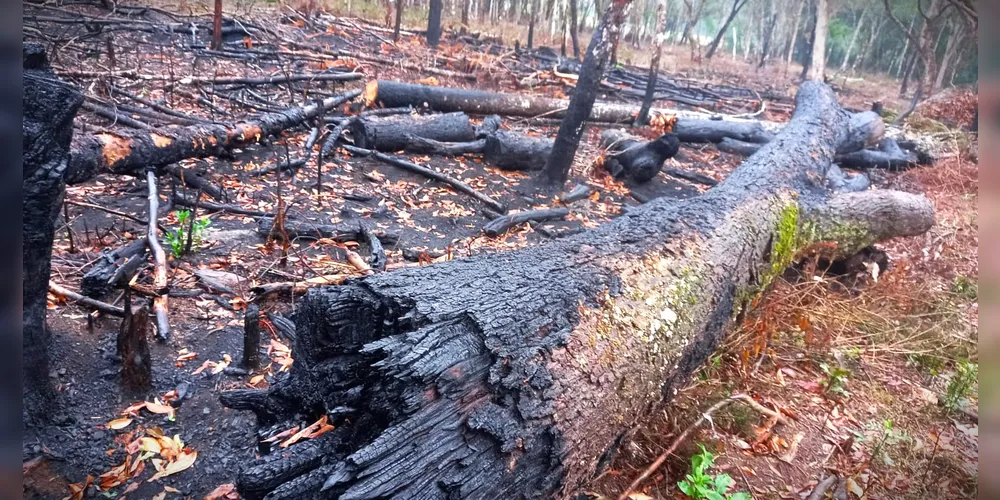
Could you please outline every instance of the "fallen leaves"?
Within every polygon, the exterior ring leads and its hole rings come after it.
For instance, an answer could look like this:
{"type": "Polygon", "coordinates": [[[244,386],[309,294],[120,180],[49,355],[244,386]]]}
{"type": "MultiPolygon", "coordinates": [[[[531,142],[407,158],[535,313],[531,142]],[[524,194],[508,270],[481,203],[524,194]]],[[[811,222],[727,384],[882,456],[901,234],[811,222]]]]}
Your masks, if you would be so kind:
{"type": "Polygon", "coordinates": [[[129,426],[134,420],[130,418],[124,417],[110,421],[106,425],[108,429],[116,430],[120,430],[125,428],[129,426]]]}
{"type": "Polygon", "coordinates": [[[222,372],[229,366],[232,361],[230,354],[223,354],[223,361],[215,362],[207,359],[201,366],[192,373],[192,375],[196,375],[204,371],[209,368],[211,368],[211,374],[217,374],[222,372]]]}
{"type": "Polygon", "coordinates": [[[239,496],[235,489],[235,484],[231,483],[226,483],[219,486],[212,490],[209,494],[204,497],[204,500],[237,500],[239,496]]]}
{"type": "Polygon", "coordinates": [[[180,453],[175,460],[164,465],[164,461],[159,459],[151,459],[158,472],[151,477],[148,481],[155,481],[167,476],[180,472],[189,468],[193,465],[197,458],[197,451],[185,447],[180,453]]]}
{"type": "Polygon", "coordinates": [[[281,448],[285,448],[303,439],[313,439],[335,428],[334,426],[329,423],[327,415],[323,415],[319,420],[297,432],[288,439],[279,444],[281,448]]]}

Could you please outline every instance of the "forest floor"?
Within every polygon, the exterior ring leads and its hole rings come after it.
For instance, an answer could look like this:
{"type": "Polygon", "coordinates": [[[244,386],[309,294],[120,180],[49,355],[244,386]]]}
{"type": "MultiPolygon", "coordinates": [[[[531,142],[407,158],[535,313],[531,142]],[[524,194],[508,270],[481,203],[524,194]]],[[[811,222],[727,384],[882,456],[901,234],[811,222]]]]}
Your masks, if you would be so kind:
{"type": "MultiPolygon", "coordinates": [[[[853,498],[972,498],[976,494],[978,461],[977,377],[962,377],[978,364],[977,162],[968,155],[976,139],[959,129],[971,116],[976,94],[957,90],[920,108],[911,120],[940,145],[935,166],[872,175],[879,186],[925,193],[936,202],[938,223],[928,234],[880,246],[890,257],[889,271],[877,276],[791,273],[773,286],[696,381],[631,438],[610,468],[591,486],[594,494],[614,498],[713,402],[735,393],[747,394],[793,418],[785,427],[735,402],[685,441],[631,498],[680,498],[677,487],[700,443],[718,457],[711,474],[727,473],[756,498],[804,498],[824,473],[840,475],[853,498]]],[[[174,336],[166,343],[151,343],[154,391],[127,395],[120,387],[114,346],[119,322],[50,295],[49,324],[53,333],[52,372],[62,407],[50,426],[26,429],[23,444],[24,497],[231,498],[234,472],[258,453],[253,415],[221,407],[218,392],[234,387],[264,387],[294,360],[291,340],[265,327],[267,367],[250,375],[233,372],[242,351],[243,310],[257,285],[279,282],[324,284],[363,274],[345,260],[347,250],[367,251],[365,246],[322,239],[295,240],[286,249],[259,234],[255,217],[198,209],[193,217],[210,221],[186,256],[170,248],[170,319],[174,336]]],[[[283,6],[259,7],[240,23],[268,28],[231,36],[224,52],[206,51],[208,17],[146,9],[122,9],[114,16],[93,5],[25,8],[25,35],[46,44],[54,67],[99,102],[114,102],[104,89],[107,83],[204,120],[238,120],[262,110],[300,105],[359,86],[374,78],[563,97],[573,83],[550,68],[524,68],[509,48],[490,39],[449,32],[435,53],[414,33],[393,44],[391,34],[363,19],[323,16],[310,22],[283,6]],[[186,75],[255,77],[289,73],[351,72],[364,74],[357,82],[255,87],[202,87],[216,109],[201,106],[181,92],[197,88],[181,79],[186,75]],[[148,28],[177,23],[201,25],[197,34],[148,28]],[[128,19],[99,29],[78,19],[128,19]],[[127,71],[166,78],[158,80],[131,77],[127,71]],[[274,59],[263,52],[284,51],[274,59]]],[[[517,227],[496,238],[485,237],[480,228],[492,217],[477,201],[423,177],[341,151],[321,164],[304,147],[310,129],[292,129],[270,143],[234,150],[232,157],[182,161],[185,172],[198,172],[223,189],[222,202],[267,213],[286,206],[289,218],[325,224],[360,218],[399,238],[387,248],[388,270],[527,246],[597,225],[650,197],[693,197],[709,187],[662,175],[640,187],[617,181],[600,168],[599,126],[590,126],[567,185],[588,184],[595,194],[571,204],[566,220],[517,227]],[[309,159],[291,175],[253,175],[251,171],[290,158],[309,159]]],[[[64,225],[56,232],[52,281],[73,290],[102,252],[145,234],[145,225],[107,210],[147,218],[146,183],[141,179],[102,174],[97,180],[67,188],[64,225]]],[[[685,84],[717,90],[739,88],[768,100],[762,119],[787,120],[796,80],[778,67],[755,72],[723,55],[709,66],[685,61],[686,48],[671,48],[663,70],[685,84]]],[[[560,206],[559,198],[537,187],[533,174],[496,170],[475,158],[410,155],[410,160],[456,177],[516,210],[560,206]]],[[[721,180],[743,159],[716,151],[713,146],[684,146],[669,165],[721,180]]],[[[894,110],[902,107],[894,86],[861,84],[839,89],[845,104],[862,110],[878,99],[894,110]]],[[[160,221],[171,232],[181,230],[172,195],[197,195],[179,181],[162,176],[160,221]]],[[[533,135],[554,136],[558,122],[542,119],[505,119],[503,126],[533,135]]],[[[81,111],[77,135],[122,126],[81,111]]],[[[708,112],[754,112],[760,100],[734,98],[708,112]]],[[[294,313],[295,294],[264,301],[264,312],[294,313]]],[[[638,103],[635,98],[609,87],[602,99],[638,103]]],[[[118,291],[102,299],[121,305],[118,291]]],[[[339,112],[354,115],[358,108],[346,104],[339,112]]],[[[151,283],[150,273],[141,274],[138,285],[151,283]]]]}

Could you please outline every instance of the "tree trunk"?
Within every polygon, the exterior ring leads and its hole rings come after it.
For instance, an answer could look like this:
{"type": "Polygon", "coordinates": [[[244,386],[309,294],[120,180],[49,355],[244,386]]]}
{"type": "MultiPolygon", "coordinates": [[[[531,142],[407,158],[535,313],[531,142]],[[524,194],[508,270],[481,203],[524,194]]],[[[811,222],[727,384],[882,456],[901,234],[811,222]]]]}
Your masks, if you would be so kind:
{"type": "Polygon", "coordinates": [[[552,153],[549,157],[541,174],[548,183],[561,186],[567,180],[584,127],[584,123],[590,115],[600,87],[602,79],[619,39],[621,28],[628,15],[632,0],[612,0],[603,14],[590,42],[582,64],[575,90],[556,137],[552,153]]]}
{"type": "Polygon", "coordinates": [[[467,259],[373,275],[340,286],[312,289],[300,303],[294,351],[298,354],[289,374],[266,391],[236,390],[223,393],[224,404],[255,411],[262,426],[331,416],[336,430],[261,458],[237,475],[236,486],[244,498],[304,498],[320,492],[332,498],[531,498],[570,497],[604,468],[628,432],[645,421],[651,408],[669,401],[723,340],[733,318],[778,276],[805,245],[832,241],[850,226],[850,241],[840,241],[833,254],[847,255],[880,239],[924,233],[934,222],[933,206],[923,196],[891,191],[828,193],[810,179],[823,176],[850,123],[828,87],[808,82],[800,87],[796,113],[778,139],[738,167],[724,182],[702,196],[684,200],[655,199],[598,228],[542,245],[508,253],[485,253],[467,259]]]}
{"type": "MultiPolygon", "coordinates": [[[[404,7],[404,3],[403,0],[395,0],[395,19],[393,35],[393,40],[398,41],[400,37],[402,15],[404,7]]],[[[463,24],[465,24],[465,12],[463,9],[463,24]]]]}
{"type": "Polygon", "coordinates": [[[851,38],[844,55],[839,70],[840,72],[844,72],[847,67],[850,58],[858,36],[862,28],[867,10],[863,10],[858,19],[857,24],[852,34],[851,38]]]}
{"type": "Polygon", "coordinates": [[[856,72],[859,64],[865,65],[865,63],[870,57],[873,52],[873,48],[882,28],[886,22],[883,19],[876,24],[872,25],[873,27],[868,40],[857,57],[855,57],[854,61],[851,65],[851,71],[856,72]]]}
{"type": "Polygon", "coordinates": [[[797,13],[795,19],[791,36],[791,39],[786,57],[785,73],[787,74],[788,68],[794,56],[796,43],[801,20],[802,14],[806,7],[806,3],[802,2],[796,11],[797,13]]]}
{"type": "Polygon", "coordinates": [[[469,23],[469,18],[470,0],[462,0],[463,2],[462,6],[461,19],[461,23],[464,27],[468,27],[469,23]]]}
{"type": "Polygon", "coordinates": [[[430,4],[428,17],[427,40],[429,46],[433,47],[437,47],[441,36],[441,17],[443,6],[443,0],[430,0],[430,4]]]}
{"type": "Polygon", "coordinates": [[[660,0],[657,5],[655,40],[653,55],[651,59],[646,89],[639,112],[633,124],[636,127],[640,127],[647,123],[649,113],[655,94],[658,78],[659,65],[662,52],[662,46],[664,42],[665,34],[660,31],[664,29],[664,24],[666,12],[666,0],[660,0]]]}
{"type": "Polygon", "coordinates": [[[261,115],[252,121],[227,124],[215,124],[152,130],[130,131],[103,131],[74,140],[72,154],[65,176],[67,183],[74,184],[84,182],[103,172],[119,174],[140,175],[147,168],[160,167],[172,164],[184,159],[217,156],[233,148],[251,144],[313,118],[361,94],[359,89],[342,95],[325,99],[320,103],[261,115]]]}
{"type": "Polygon", "coordinates": [[[51,338],[46,322],[52,246],[56,223],[64,195],[64,173],[67,167],[75,115],[83,101],[82,95],[73,87],[60,81],[50,68],[43,47],[26,42],[23,48],[23,119],[22,250],[22,325],[23,425],[45,420],[52,415],[56,396],[49,374],[49,349],[51,338]]]}
{"type": "Polygon", "coordinates": [[[386,152],[395,152],[404,150],[408,142],[407,136],[410,135],[443,142],[465,142],[475,140],[475,130],[468,116],[459,112],[440,115],[420,116],[405,115],[401,117],[371,118],[361,118],[352,120],[348,128],[356,146],[366,149],[373,149],[386,152]]]}
{"type": "Polygon", "coordinates": [[[732,21],[747,2],[749,0],[734,0],[732,8],[729,15],[710,45],[708,51],[705,55],[705,59],[711,59],[714,55],[732,21]]]}
{"type": "Polygon", "coordinates": [[[144,301],[137,306],[133,306],[130,296],[131,292],[126,290],[126,298],[124,306],[125,315],[121,323],[117,341],[117,351],[122,363],[121,381],[126,392],[131,395],[143,395],[152,388],[152,362],[148,342],[148,335],[150,323],[148,304],[144,301]]]}
{"type": "Polygon", "coordinates": [[[219,50],[222,46],[222,0],[215,0],[214,3],[213,26],[213,34],[210,48],[213,50],[219,50]]]}
{"type": "Polygon", "coordinates": [[[572,40],[573,52],[573,56],[575,60],[579,60],[580,55],[578,35],[578,4],[579,0],[569,0],[570,28],[570,35],[572,40]]]}
{"type": "Polygon", "coordinates": [[[758,68],[764,68],[771,49],[771,45],[778,19],[778,14],[775,10],[774,4],[774,0],[768,0],[766,13],[767,19],[762,38],[762,46],[758,68]]]}
{"type": "Polygon", "coordinates": [[[826,55],[826,41],[828,30],[829,13],[827,0],[814,0],[815,10],[815,22],[812,42],[811,55],[809,69],[806,75],[806,79],[821,82],[824,80],[826,55]]]}
{"type": "Polygon", "coordinates": [[[534,46],[534,36],[535,28],[537,20],[537,16],[539,5],[540,0],[533,0],[531,6],[531,11],[530,15],[527,39],[527,47],[530,51],[534,46]]]}
{"type": "Polygon", "coordinates": [[[952,22],[949,37],[941,63],[938,68],[933,87],[933,93],[940,91],[943,87],[945,75],[948,68],[958,62],[953,62],[956,58],[961,42],[964,38],[957,29],[957,23],[952,22]]]}

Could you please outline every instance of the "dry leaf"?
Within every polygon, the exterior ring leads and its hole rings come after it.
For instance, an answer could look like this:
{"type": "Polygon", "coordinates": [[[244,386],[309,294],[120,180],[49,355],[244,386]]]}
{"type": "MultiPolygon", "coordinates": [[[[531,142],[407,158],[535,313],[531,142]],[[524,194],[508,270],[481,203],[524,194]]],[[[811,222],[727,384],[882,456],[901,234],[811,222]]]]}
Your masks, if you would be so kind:
{"type": "Polygon", "coordinates": [[[152,476],[149,481],[155,481],[159,479],[185,470],[193,465],[197,457],[197,451],[192,450],[190,451],[182,451],[176,460],[166,465],[163,469],[152,476]]]}
{"type": "Polygon", "coordinates": [[[653,497],[640,493],[630,493],[627,497],[631,500],[653,500],[653,497]]]}
{"type": "Polygon", "coordinates": [[[121,418],[110,421],[106,424],[109,429],[118,430],[123,429],[129,426],[133,421],[131,418],[121,418]]]}
{"type": "Polygon", "coordinates": [[[94,480],[93,476],[88,475],[84,482],[78,483],[68,484],[71,494],[68,498],[72,500],[82,500],[85,493],[94,480]]]}
{"type": "Polygon", "coordinates": [[[217,487],[204,497],[204,500],[234,500],[238,498],[238,495],[235,490],[235,485],[232,483],[226,483],[217,487]]]}

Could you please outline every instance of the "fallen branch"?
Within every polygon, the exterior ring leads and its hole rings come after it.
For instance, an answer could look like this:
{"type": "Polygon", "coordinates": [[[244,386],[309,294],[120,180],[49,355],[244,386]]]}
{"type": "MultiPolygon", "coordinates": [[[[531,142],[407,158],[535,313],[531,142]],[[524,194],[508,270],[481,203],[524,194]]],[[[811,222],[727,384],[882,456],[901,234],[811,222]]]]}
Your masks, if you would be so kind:
{"type": "Polygon", "coordinates": [[[203,201],[192,201],[180,195],[175,195],[172,199],[173,203],[180,206],[201,208],[212,211],[219,211],[232,213],[242,215],[261,217],[265,216],[274,217],[273,213],[247,209],[235,205],[227,204],[222,204],[203,201]]]}
{"type": "Polygon", "coordinates": [[[520,224],[531,221],[539,222],[546,221],[563,219],[569,212],[568,208],[551,208],[547,209],[543,209],[524,211],[508,214],[494,219],[483,226],[483,231],[487,236],[494,237],[503,234],[511,228],[520,224]]]}
{"type": "Polygon", "coordinates": [[[239,147],[254,143],[318,116],[322,113],[360,95],[361,90],[354,90],[307,106],[291,108],[281,112],[264,114],[251,121],[227,124],[209,124],[141,132],[102,132],[87,136],[74,137],[74,144],[66,175],[66,183],[73,184],[83,182],[102,172],[135,175],[147,168],[171,165],[186,158],[202,158],[220,155],[235,147],[239,147]]]}
{"type": "Polygon", "coordinates": [[[295,171],[307,164],[307,159],[294,159],[296,160],[278,162],[272,163],[272,164],[262,168],[249,171],[247,173],[252,176],[262,176],[277,170],[288,171],[295,171]]]}
{"type": "Polygon", "coordinates": [[[166,256],[159,239],[156,221],[158,217],[159,201],[155,174],[154,170],[148,170],[146,176],[148,191],[149,221],[146,241],[153,256],[154,266],[154,286],[158,295],[153,302],[153,310],[156,320],[156,338],[162,342],[168,341],[170,334],[170,328],[168,320],[167,269],[166,256]]]}
{"type": "Polygon", "coordinates": [[[364,156],[371,156],[383,162],[424,176],[447,184],[460,192],[465,193],[491,208],[502,213],[506,212],[506,207],[499,202],[477,191],[466,183],[454,178],[422,166],[391,156],[375,151],[347,145],[341,147],[354,154],[364,156]]]}
{"type": "MultiPolygon", "coordinates": [[[[366,241],[365,231],[370,231],[382,242],[392,245],[397,243],[399,239],[398,234],[375,230],[369,230],[361,219],[351,218],[336,224],[320,224],[292,219],[285,219],[284,224],[284,233],[290,239],[305,239],[309,240],[330,239],[340,243],[351,241],[366,241]]],[[[274,230],[274,217],[261,217],[258,221],[258,231],[261,235],[281,238],[283,236],[274,230]]]]}
{"type": "MultiPolygon", "coordinates": [[[[91,203],[69,200],[65,200],[65,204],[98,210],[101,211],[128,219],[143,225],[148,225],[148,221],[144,219],[113,209],[91,203]]],[[[166,232],[166,228],[162,226],[159,226],[160,230],[166,232]]]]}
{"type": "Polygon", "coordinates": [[[206,194],[217,201],[221,201],[225,198],[225,194],[221,187],[214,184],[194,169],[183,168],[177,165],[167,165],[162,169],[182,182],[187,187],[206,194]]]}
{"type": "Polygon", "coordinates": [[[139,238],[123,246],[110,251],[104,249],[92,268],[86,272],[81,280],[81,292],[88,297],[99,297],[104,295],[114,286],[120,283],[124,276],[131,276],[141,264],[145,263],[145,252],[147,247],[146,238],[139,238]]]}
{"type": "Polygon", "coordinates": [[[49,291],[58,296],[60,296],[77,303],[83,305],[112,316],[124,317],[125,313],[123,308],[111,305],[74,292],[50,281],[49,287],[49,291]]]}

